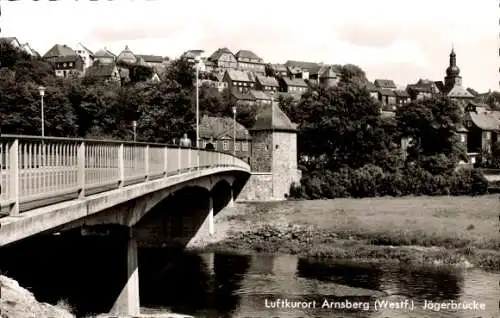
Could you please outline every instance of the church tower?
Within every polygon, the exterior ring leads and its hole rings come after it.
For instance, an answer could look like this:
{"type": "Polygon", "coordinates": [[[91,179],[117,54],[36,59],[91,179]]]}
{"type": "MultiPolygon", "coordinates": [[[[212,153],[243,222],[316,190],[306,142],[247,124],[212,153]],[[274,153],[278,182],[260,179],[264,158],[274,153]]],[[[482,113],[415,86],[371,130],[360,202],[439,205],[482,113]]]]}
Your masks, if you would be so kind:
{"type": "Polygon", "coordinates": [[[445,87],[447,91],[451,90],[454,86],[461,86],[462,84],[462,78],[460,75],[460,70],[457,65],[456,60],[456,56],[453,47],[449,56],[449,65],[446,71],[445,83],[445,87]]]}

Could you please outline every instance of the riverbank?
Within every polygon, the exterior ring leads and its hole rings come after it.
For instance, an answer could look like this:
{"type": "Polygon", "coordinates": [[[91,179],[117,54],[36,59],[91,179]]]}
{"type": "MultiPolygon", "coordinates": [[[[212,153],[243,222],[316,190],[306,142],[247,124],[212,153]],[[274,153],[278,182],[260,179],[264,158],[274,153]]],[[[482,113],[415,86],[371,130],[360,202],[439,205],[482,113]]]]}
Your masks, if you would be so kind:
{"type": "Polygon", "coordinates": [[[61,302],[55,306],[37,301],[31,292],[19,286],[19,285],[16,281],[4,276],[0,276],[0,286],[1,290],[0,305],[0,318],[27,318],[40,317],[63,318],[74,318],[75,316],[71,314],[66,305],[62,302],[61,302]]]}
{"type": "Polygon", "coordinates": [[[500,238],[498,234],[498,214],[500,210],[500,201],[497,195],[474,197],[421,197],[346,199],[257,203],[240,203],[233,208],[224,210],[216,219],[216,235],[198,247],[206,251],[227,252],[239,252],[284,253],[317,258],[333,258],[339,260],[362,262],[385,262],[446,265],[468,267],[479,267],[487,270],[500,271],[500,238]]]}

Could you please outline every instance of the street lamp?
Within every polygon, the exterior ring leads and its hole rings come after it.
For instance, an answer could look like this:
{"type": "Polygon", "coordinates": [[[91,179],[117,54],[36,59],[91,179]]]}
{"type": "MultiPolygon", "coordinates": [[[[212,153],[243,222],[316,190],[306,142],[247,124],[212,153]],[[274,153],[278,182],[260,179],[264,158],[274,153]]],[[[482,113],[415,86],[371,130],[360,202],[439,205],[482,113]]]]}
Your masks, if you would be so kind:
{"type": "Polygon", "coordinates": [[[199,148],[199,73],[200,57],[198,54],[195,58],[196,68],[196,148],[199,148]]]}
{"type": "Polygon", "coordinates": [[[45,135],[44,130],[44,101],[45,87],[41,86],[37,89],[39,89],[39,91],[41,99],[41,129],[42,137],[46,136],[45,135]]]}
{"type": "Polygon", "coordinates": [[[234,106],[232,107],[233,117],[233,156],[236,156],[236,138],[236,107],[234,106]]]}
{"type": "Polygon", "coordinates": [[[133,125],[133,140],[135,143],[136,139],[136,135],[137,121],[134,120],[132,123],[133,125]]]}

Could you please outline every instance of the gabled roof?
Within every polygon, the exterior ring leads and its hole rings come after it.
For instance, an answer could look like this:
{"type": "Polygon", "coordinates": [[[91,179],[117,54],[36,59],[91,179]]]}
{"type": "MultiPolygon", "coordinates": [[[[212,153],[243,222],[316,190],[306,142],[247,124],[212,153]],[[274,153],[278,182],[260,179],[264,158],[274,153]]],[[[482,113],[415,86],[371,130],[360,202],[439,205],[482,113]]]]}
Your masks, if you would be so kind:
{"type": "Polygon", "coordinates": [[[490,131],[500,131],[500,111],[481,111],[479,112],[468,112],[467,115],[474,124],[478,127],[483,130],[490,131]]]}
{"type": "Polygon", "coordinates": [[[397,88],[393,80],[383,79],[377,79],[374,81],[374,85],[379,88],[380,88],[389,89],[387,88],[393,89],[397,88]]]}
{"type": "Polygon", "coordinates": [[[451,98],[473,98],[474,96],[463,88],[463,87],[459,85],[455,85],[446,95],[451,98]]]}
{"type": "MultiPolygon", "coordinates": [[[[233,137],[233,119],[228,117],[216,117],[202,116],[200,120],[199,130],[201,138],[210,138],[219,139],[228,136],[233,137]]],[[[251,139],[251,137],[248,133],[248,130],[244,126],[237,122],[236,121],[235,128],[236,139],[251,139]]]]}
{"type": "Polygon", "coordinates": [[[234,90],[231,92],[234,97],[238,100],[250,101],[254,101],[256,100],[254,96],[248,93],[243,93],[237,90],[234,90]]]}
{"type": "Polygon", "coordinates": [[[410,96],[406,90],[395,90],[394,92],[397,97],[403,97],[407,98],[410,97],[410,96]]]}
{"type": "Polygon", "coordinates": [[[446,89],[445,88],[443,81],[435,81],[434,83],[439,91],[442,92],[446,89]]]}
{"type": "Polygon", "coordinates": [[[249,50],[239,50],[235,55],[236,58],[238,59],[242,58],[253,59],[261,60],[262,59],[253,52],[249,50]]]}
{"type": "Polygon", "coordinates": [[[111,77],[115,69],[117,69],[115,65],[114,64],[110,64],[108,65],[95,65],[88,68],[87,67],[86,76],[93,77],[111,77]]]}
{"type": "Polygon", "coordinates": [[[248,73],[236,70],[234,70],[230,69],[226,71],[227,74],[231,80],[231,81],[248,82],[253,82],[249,77],[248,73]]]}
{"type": "Polygon", "coordinates": [[[337,78],[338,76],[338,72],[334,70],[334,68],[330,66],[331,67],[327,67],[326,70],[323,71],[320,77],[320,78],[324,79],[333,78],[337,78]]]}
{"type": "Polygon", "coordinates": [[[75,61],[80,60],[82,59],[77,55],[70,55],[68,56],[61,56],[57,57],[52,61],[55,63],[73,62],[77,62],[75,61]]]}
{"type": "Polygon", "coordinates": [[[272,100],[271,96],[262,91],[255,90],[251,90],[250,93],[256,100],[272,100]]]}
{"type": "Polygon", "coordinates": [[[279,107],[277,102],[273,102],[268,105],[264,106],[260,112],[256,115],[256,121],[254,125],[251,129],[252,131],[271,130],[285,131],[296,132],[297,128],[297,125],[293,123],[279,107]]]}
{"type": "Polygon", "coordinates": [[[234,56],[234,54],[226,47],[222,48],[220,48],[215,51],[208,59],[214,61],[218,60],[223,54],[229,54],[234,56]]]}
{"type": "Polygon", "coordinates": [[[362,85],[370,92],[378,92],[378,90],[376,86],[371,82],[368,81],[362,85]]]}
{"type": "Polygon", "coordinates": [[[98,58],[99,57],[111,57],[115,58],[117,56],[105,48],[98,51],[93,55],[98,58]]]}
{"type": "Polygon", "coordinates": [[[287,86],[293,86],[304,87],[308,87],[307,83],[303,80],[305,79],[293,78],[293,79],[286,77],[285,76],[282,80],[284,81],[287,86]]]}
{"type": "Polygon", "coordinates": [[[407,90],[411,90],[416,92],[429,93],[435,93],[434,88],[438,89],[437,88],[436,83],[432,81],[424,79],[419,79],[419,81],[415,84],[411,84],[407,85],[407,90]]]}
{"type": "Polygon", "coordinates": [[[285,62],[285,66],[290,67],[294,67],[306,70],[314,69],[320,66],[320,64],[319,63],[311,62],[299,61],[289,60],[285,62]]]}
{"type": "Polygon", "coordinates": [[[269,77],[258,75],[256,75],[256,81],[259,82],[260,85],[265,86],[278,87],[279,85],[277,80],[273,77],[269,77]]]}
{"type": "Polygon", "coordinates": [[[141,59],[145,62],[150,63],[163,63],[163,58],[162,56],[150,55],[137,55],[135,56],[141,59]]]}
{"type": "Polygon", "coordinates": [[[20,46],[21,46],[21,44],[18,40],[17,37],[0,37],[0,42],[7,43],[11,44],[13,41],[17,42],[17,45],[20,46]]]}
{"type": "Polygon", "coordinates": [[[381,95],[384,96],[396,96],[396,95],[392,90],[384,88],[381,88],[378,90],[381,95]]]}
{"type": "Polygon", "coordinates": [[[272,64],[270,65],[273,70],[277,72],[286,72],[288,67],[283,64],[272,64]]]}
{"type": "Polygon", "coordinates": [[[472,95],[475,97],[477,97],[479,94],[477,91],[472,88],[467,88],[466,90],[472,95]]]}
{"type": "Polygon", "coordinates": [[[43,57],[44,58],[49,58],[63,56],[72,55],[76,55],[76,52],[72,49],[66,45],[55,44],[43,57]]]}
{"type": "Polygon", "coordinates": [[[80,42],[78,42],[78,46],[79,44],[83,49],[87,51],[91,57],[94,57],[94,53],[84,45],[80,42]]]}

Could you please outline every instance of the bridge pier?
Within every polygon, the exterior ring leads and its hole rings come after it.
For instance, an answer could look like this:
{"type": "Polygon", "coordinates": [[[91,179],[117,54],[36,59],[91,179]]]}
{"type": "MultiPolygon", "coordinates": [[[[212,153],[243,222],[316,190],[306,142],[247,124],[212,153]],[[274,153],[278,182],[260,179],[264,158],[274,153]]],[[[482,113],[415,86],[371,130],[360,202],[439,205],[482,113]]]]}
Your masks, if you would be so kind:
{"type": "Polygon", "coordinates": [[[234,191],[232,186],[231,184],[230,191],[230,201],[228,203],[228,207],[234,207],[234,191]]]}
{"type": "Polygon", "coordinates": [[[126,277],[124,277],[124,284],[109,314],[118,315],[123,315],[136,316],[140,314],[139,278],[138,265],[137,241],[133,234],[132,228],[129,226],[126,238],[126,255],[125,260],[126,272],[126,277]]]}
{"type": "Polygon", "coordinates": [[[214,217],[213,200],[211,195],[209,196],[208,213],[207,221],[208,223],[208,232],[210,236],[213,236],[215,231],[214,230],[214,217]]]}

